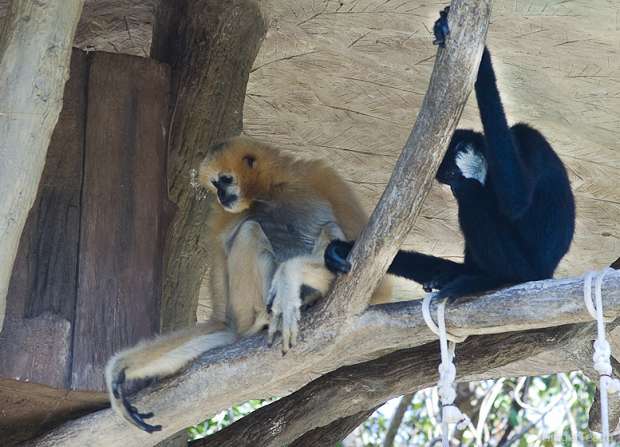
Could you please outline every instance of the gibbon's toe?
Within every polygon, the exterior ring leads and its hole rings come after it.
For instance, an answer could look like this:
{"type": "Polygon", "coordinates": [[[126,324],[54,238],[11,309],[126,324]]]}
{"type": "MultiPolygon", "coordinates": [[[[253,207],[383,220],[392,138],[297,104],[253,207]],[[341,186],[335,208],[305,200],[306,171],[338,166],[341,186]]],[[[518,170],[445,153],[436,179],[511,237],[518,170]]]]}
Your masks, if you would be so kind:
{"type": "Polygon", "coordinates": [[[125,410],[123,414],[126,420],[127,420],[142,430],[150,434],[151,433],[162,430],[162,425],[151,425],[144,421],[146,419],[153,418],[154,414],[153,412],[144,413],[140,413],[136,407],[132,405],[126,397],[122,397],[122,404],[125,410]]]}
{"type": "Polygon", "coordinates": [[[106,374],[110,393],[111,393],[110,399],[113,410],[119,414],[127,421],[147,433],[151,433],[162,430],[162,426],[148,424],[145,420],[153,417],[155,415],[152,412],[142,413],[130,402],[126,395],[125,385],[127,384],[126,367],[118,367],[121,362],[117,359],[112,359],[107,369],[106,374]]]}

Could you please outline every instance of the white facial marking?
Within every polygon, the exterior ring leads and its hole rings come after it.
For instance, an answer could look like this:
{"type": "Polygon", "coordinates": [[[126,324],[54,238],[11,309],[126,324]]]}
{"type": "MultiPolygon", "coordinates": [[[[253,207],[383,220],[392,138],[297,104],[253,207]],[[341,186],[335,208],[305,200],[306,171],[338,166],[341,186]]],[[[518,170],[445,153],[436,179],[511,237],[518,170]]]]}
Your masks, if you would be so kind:
{"type": "Polygon", "coordinates": [[[464,177],[474,179],[484,185],[486,179],[487,169],[487,165],[486,160],[483,155],[476,151],[472,145],[467,145],[465,151],[459,151],[456,156],[455,162],[464,177]]]}

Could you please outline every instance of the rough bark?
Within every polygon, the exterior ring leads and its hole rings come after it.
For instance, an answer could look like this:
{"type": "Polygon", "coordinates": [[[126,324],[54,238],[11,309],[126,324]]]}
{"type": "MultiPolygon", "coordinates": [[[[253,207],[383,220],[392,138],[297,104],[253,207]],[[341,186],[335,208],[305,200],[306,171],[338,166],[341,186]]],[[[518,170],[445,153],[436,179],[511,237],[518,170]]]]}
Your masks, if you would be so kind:
{"type": "Polygon", "coordinates": [[[63,107],[49,145],[36,199],[23,229],[12,273],[7,301],[5,325],[0,334],[0,378],[18,378],[23,382],[35,383],[61,389],[70,387],[72,326],[76,309],[80,224],[80,203],[84,146],[88,68],[87,54],[74,49],[71,61],[70,74],[63,97],[63,107]]]}
{"type": "MultiPolygon", "coordinates": [[[[403,393],[411,393],[436,384],[440,356],[437,342],[420,347],[397,352],[373,361],[340,369],[318,379],[295,393],[264,407],[241,419],[221,431],[202,440],[201,447],[225,447],[243,444],[275,447],[285,445],[306,431],[311,430],[316,440],[322,437],[337,441],[344,439],[352,430],[367,418],[367,411],[360,411],[361,407],[373,409],[403,393]]],[[[594,337],[594,324],[579,324],[512,334],[502,334],[472,337],[457,347],[457,379],[464,381],[472,381],[502,377],[502,367],[560,347],[568,349],[579,339],[594,337]]],[[[550,364],[539,370],[536,374],[547,374],[563,371],[550,364]]]]}
{"type": "Polygon", "coordinates": [[[350,258],[352,265],[351,274],[342,276],[336,283],[329,298],[331,311],[341,315],[357,315],[366,308],[369,299],[410,230],[431,187],[432,182],[459,119],[476,77],[490,17],[490,0],[454,0],[451,4],[449,19],[450,35],[444,50],[439,50],[426,94],[415,124],[398,160],[385,190],[366,227],[352,250],[350,258]]]}
{"type": "Polygon", "coordinates": [[[186,327],[195,322],[199,288],[208,264],[208,255],[204,230],[208,200],[198,201],[190,194],[189,173],[206,154],[206,149],[214,142],[239,133],[242,127],[242,112],[249,73],[265,32],[265,23],[255,0],[235,0],[223,2],[219,0],[163,0],[158,11],[154,30],[152,56],[170,64],[172,68],[173,109],[171,119],[169,143],[168,177],[170,198],[178,207],[167,238],[165,253],[164,287],[161,308],[161,328],[165,331],[186,327]]]}
{"type": "Polygon", "coordinates": [[[11,4],[0,35],[0,132],[2,139],[0,146],[0,191],[4,203],[0,211],[0,331],[4,319],[6,300],[12,269],[20,238],[28,213],[35,199],[38,185],[44,165],[46,152],[61,109],[65,82],[68,77],[72,43],[84,0],[69,0],[61,2],[50,0],[15,0],[11,4]]]}
{"type": "MultiPolygon", "coordinates": [[[[389,352],[419,346],[436,340],[423,321],[420,301],[375,306],[369,309],[351,326],[340,327],[341,320],[323,321],[324,338],[316,343],[306,337],[284,357],[277,348],[269,348],[262,334],[246,339],[228,348],[210,352],[181,374],[134,396],[137,407],[155,411],[157,421],[164,422],[164,431],[151,435],[141,432],[105,410],[66,424],[38,441],[35,445],[50,446],[60,442],[67,447],[83,445],[85,438],[94,447],[123,445],[128,436],[146,445],[152,445],[186,426],[193,425],[224,409],[249,399],[284,395],[335,369],[382,356],[389,352]],[[330,334],[339,330],[340,336],[335,338],[330,334]],[[378,338],[367,334],[382,334],[378,338]]],[[[562,332],[536,333],[541,340],[539,345],[525,335],[519,334],[498,338],[487,335],[592,321],[582,301],[582,278],[527,283],[456,304],[446,310],[446,323],[449,331],[460,334],[488,334],[458,348],[459,374],[480,374],[520,358],[530,357],[540,352],[535,346],[561,345],[568,336],[562,332]],[[500,343],[505,339],[520,356],[512,358],[500,343]]],[[[287,437],[272,444],[267,440],[256,445],[283,445],[297,438],[310,429],[328,424],[334,420],[375,406],[392,397],[412,392],[433,382],[438,351],[435,344],[411,354],[418,357],[414,365],[425,373],[406,378],[394,373],[393,385],[385,386],[390,391],[377,394],[371,386],[367,392],[374,396],[376,404],[363,407],[357,397],[343,399],[366,389],[366,381],[361,375],[365,369],[372,378],[371,362],[359,369],[361,384],[334,379],[342,405],[332,412],[328,403],[329,395],[306,400],[308,406],[292,405],[291,410],[304,408],[311,422],[293,419],[285,433],[287,437]],[[320,415],[313,414],[313,407],[320,415]]],[[[620,271],[606,276],[604,288],[606,317],[620,316],[620,271]]],[[[261,417],[260,424],[269,433],[281,433],[282,416],[285,412],[261,417]]],[[[547,363],[539,366],[538,374],[554,372],[554,366],[547,363]]],[[[382,365],[375,374],[389,381],[390,376],[382,365]]],[[[394,361],[395,370],[406,366],[394,361]]],[[[492,373],[497,377],[502,371],[495,369],[492,373]]],[[[459,380],[477,380],[468,376],[459,380]]],[[[287,397],[277,405],[286,405],[287,397]]]]}
{"type": "Polygon", "coordinates": [[[327,427],[323,427],[309,431],[299,438],[289,444],[288,447],[305,447],[328,446],[334,446],[343,439],[342,433],[346,432],[349,433],[359,426],[361,421],[367,420],[378,407],[360,412],[351,416],[340,419],[331,424],[327,427]]]}
{"type": "Polygon", "coordinates": [[[81,207],[77,295],[73,333],[71,383],[71,389],[105,391],[103,372],[106,363],[113,353],[158,333],[160,317],[159,311],[162,277],[162,256],[166,222],[164,205],[167,196],[163,179],[165,175],[166,130],[169,104],[169,67],[150,59],[99,52],[94,52],[90,58],[81,207]]]}

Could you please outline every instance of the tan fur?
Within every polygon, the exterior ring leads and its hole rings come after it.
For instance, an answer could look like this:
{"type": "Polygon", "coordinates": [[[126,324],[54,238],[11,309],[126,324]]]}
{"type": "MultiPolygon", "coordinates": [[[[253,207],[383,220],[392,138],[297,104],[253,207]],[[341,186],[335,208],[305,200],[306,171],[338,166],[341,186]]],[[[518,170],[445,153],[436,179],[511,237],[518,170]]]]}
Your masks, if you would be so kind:
{"type": "MultiPolygon", "coordinates": [[[[195,328],[147,341],[113,356],[106,369],[106,378],[113,407],[131,422],[126,409],[111,393],[112,384],[124,370],[127,379],[140,379],[173,374],[207,350],[231,343],[239,337],[254,334],[270,323],[269,335],[271,339],[277,331],[282,331],[284,352],[296,343],[301,298],[299,292],[302,284],[314,288],[323,296],[328,290],[335,276],[324,267],[323,252],[332,239],[357,239],[368,218],[352,191],[336,172],[321,161],[296,159],[270,146],[246,137],[235,137],[213,148],[200,166],[199,179],[202,185],[214,192],[218,189],[212,184],[224,175],[233,178],[228,187],[239,198],[226,208],[214,199],[205,230],[209,236],[210,262],[209,280],[214,311],[211,321],[195,328]],[[256,204],[277,204],[284,207],[289,203],[301,203],[310,208],[326,204],[335,222],[324,223],[310,253],[300,253],[277,265],[273,246],[260,224],[252,219],[256,204]],[[272,322],[267,312],[267,301],[274,296],[272,322]]],[[[386,302],[392,298],[391,277],[386,277],[372,299],[372,303],[386,302]]]]}

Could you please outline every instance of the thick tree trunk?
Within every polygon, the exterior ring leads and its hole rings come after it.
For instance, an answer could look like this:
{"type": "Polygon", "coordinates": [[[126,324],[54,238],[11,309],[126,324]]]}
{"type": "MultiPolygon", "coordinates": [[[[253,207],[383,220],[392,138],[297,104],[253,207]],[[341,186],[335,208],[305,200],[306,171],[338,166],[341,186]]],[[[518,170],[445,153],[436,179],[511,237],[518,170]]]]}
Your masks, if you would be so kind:
{"type": "Polygon", "coordinates": [[[65,82],[68,77],[72,43],[84,0],[15,0],[11,3],[0,37],[0,133],[2,137],[0,149],[0,194],[4,200],[0,211],[0,331],[4,319],[7,294],[14,261],[22,231],[29,211],[35,199],[38,185],[44,165],[46,152],[61,109],[65,82]]]}
{"type": "Polygon", "coordinates": [[[208,256],[204,226],[208,205],[208,200],[197,201],[190,192],[189,173],[205,155],[210,144],[239,133],[242,127],[242,112],[249,73],[266,29],[265,22],[255,0],[163,0],[158,11],[153,38],[152,56],[171,65],[173,82],[173,107],[170,126],[168,171],[169,195],[178,207],[168,235],[165,253],[164,285],[161,309],[161,323],[163,332],[191,325],[195,322],[199,288],[208,266],[208,256]]]}

